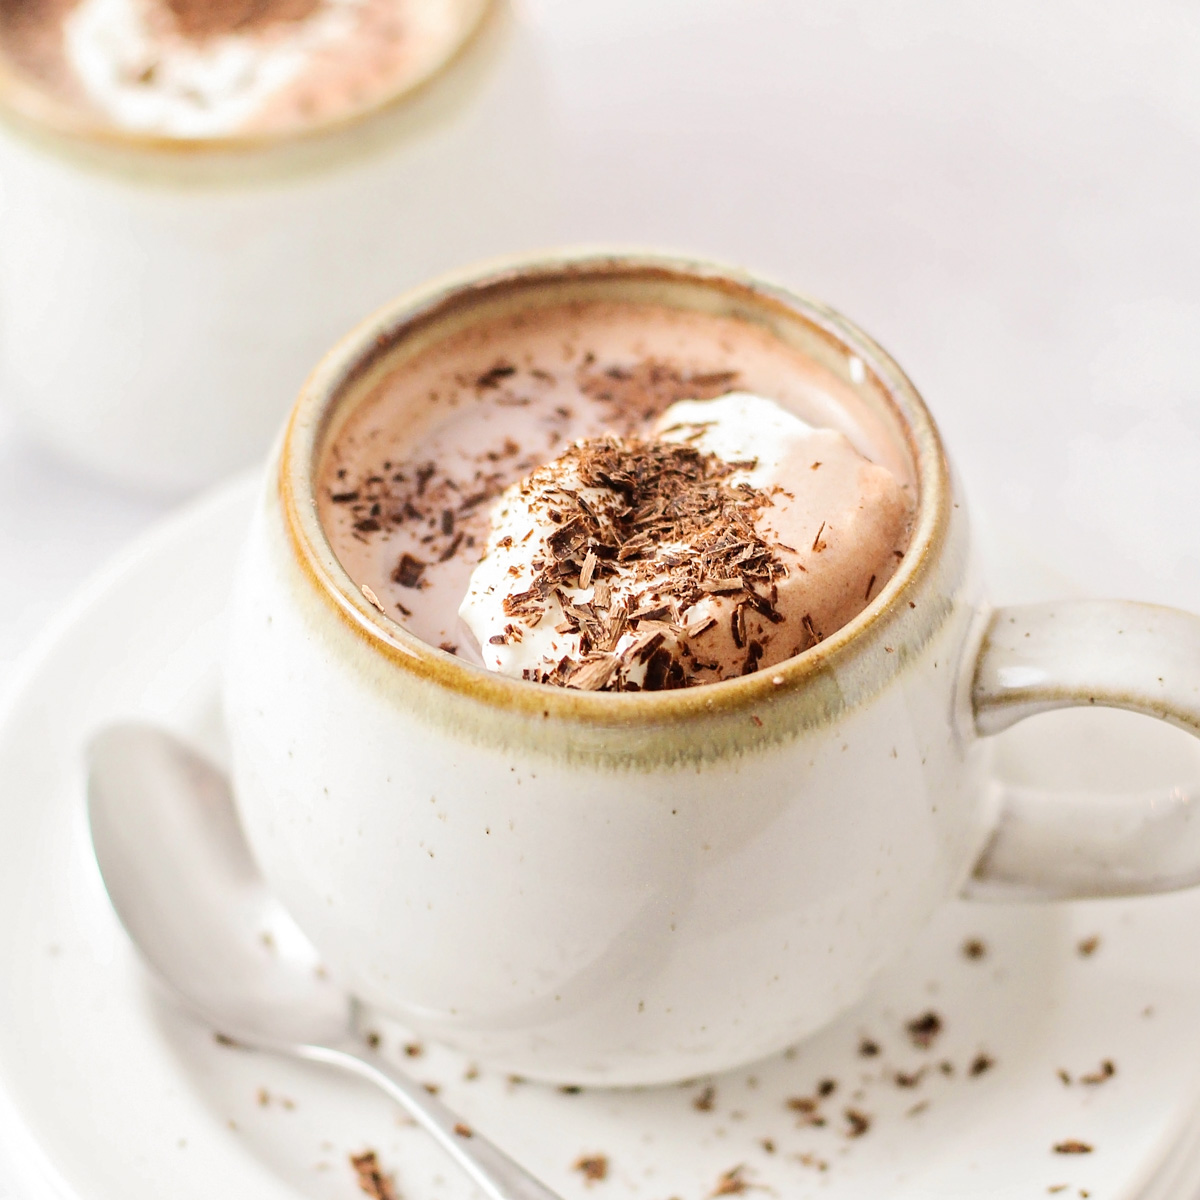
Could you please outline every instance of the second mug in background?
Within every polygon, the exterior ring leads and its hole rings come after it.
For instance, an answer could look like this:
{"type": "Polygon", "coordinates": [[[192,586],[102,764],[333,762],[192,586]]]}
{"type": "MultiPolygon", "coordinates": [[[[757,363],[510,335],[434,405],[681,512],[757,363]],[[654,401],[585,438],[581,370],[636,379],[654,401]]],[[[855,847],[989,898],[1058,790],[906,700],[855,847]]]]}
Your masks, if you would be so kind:
{"type": "Polygon", "coordinates": [[[557,201],[539,47],[529,26],[502,0],[449,0],[441,48],[400,93],[369,109],[307,130],[249,132],[216,137],[168,136],[124,129],[58,104],[0,57],[0,400],[42,443],[100,475],[142,489],[179,495],[251,462],[264,452],[305,373],[330,343],[397,290],[472,255],[541,241],[557,201]]]}

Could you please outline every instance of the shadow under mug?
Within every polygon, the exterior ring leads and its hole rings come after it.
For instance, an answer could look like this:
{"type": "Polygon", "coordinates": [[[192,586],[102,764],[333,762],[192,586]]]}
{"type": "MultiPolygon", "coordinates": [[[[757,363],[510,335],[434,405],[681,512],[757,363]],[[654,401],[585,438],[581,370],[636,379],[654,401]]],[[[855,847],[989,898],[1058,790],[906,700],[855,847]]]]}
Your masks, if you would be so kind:
{"type": "Polygon", "coordinates": [[[879,971],[907,948],[935,908],[958,893],[1056,897],[1154,892],[1200,881],[1200,842],[1185,804],[1130,797],[1096,823],[1076,803],[1004,791],[988,777],[989,735],[1041,710],[1071,705],[1124,707],[1200,732],[1200,617],[1143,604],[1087,600],[990,610],[971,567],[970,528],[934,421],[898,365],[860,329],[825,306],[738,271],[702,262],[636,254],[562,253],[492,265],[412,291],[360,326],[325,357],[303,389],[270,469],[235,589],[224,694],[240,814],[263,872],[338,975],[366,1002],[498,1069],[555,1082],[629,1084],[683,1079],[753,1060],[806,1036],[859,999],[879,971]],[[858,617],[813,648],[777,667],[718,684],[662,693],[581,693],[496,676],[422,642],[375,609],[338,563],[316,517],[314,470],[330,432],[381,378],[452,332],[528,308],[589,299],[665,305],[735,317],[802,351],[857,393],[912,464],[919,499],[912,543],[895,576],[858,617]]]}

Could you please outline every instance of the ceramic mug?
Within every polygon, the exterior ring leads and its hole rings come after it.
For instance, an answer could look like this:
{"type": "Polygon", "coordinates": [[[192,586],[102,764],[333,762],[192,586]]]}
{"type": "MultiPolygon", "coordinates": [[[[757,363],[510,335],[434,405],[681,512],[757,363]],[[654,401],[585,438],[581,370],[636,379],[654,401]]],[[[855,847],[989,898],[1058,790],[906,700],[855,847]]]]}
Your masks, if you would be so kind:
{"type": "Polygon", "coordinates": [[[755,1059],[806,1036],[857,1000],[883,966],[903,953],[936,907],[969,887],[1042,896],[1162,890],[1200,880],[1200,852],[1182,799],[1173,807],[1130,796],[1115,823],[1092,823],[1070,804],[1011,802],[988,781],[989,735],[1043,708],[1099,704],[1134,709],[1200,732],[1200,617],[1134,603],[1080,602],[989,610],[972,570],[970,526],[936,426],[913,386],[877,343],[829,308],[734,270],[666,257],[551,255],[485,269],[410,293],[358,328],[323,360],[302,391],[273,462],[239,573],[224,686],[239,813],[266,876],[335,970],[364,1001],[496,1068],[556,1082],[626,1084],[679,1080],[755,1059]],[[913,540],[896,574],[858,618],[782,666],[680,692],[581,693],[497,676],[422,642],[375,609],[336,561],[316,516],[314,466],[331,431],[385,373],[447,334],[505,313],[575,299],[642,301],[735,316],[802,350],[860,395],[911,462],[919,493],[913,540]]]}
{"type": "Polygon", "coordinates": [[[124,131],[61,107],[0,61],[0,398],[35,436],[61,454],[127,486],[169,493],[185,492],[262,457],[312,363],[346,330],[396,292],[458,262],[541,237],[555,202],[548,147],[552,136],[537,37],[505,0],[444,0],[446,34],[424,77],[384,107],[300,136],[165,137],[124,131]]]}

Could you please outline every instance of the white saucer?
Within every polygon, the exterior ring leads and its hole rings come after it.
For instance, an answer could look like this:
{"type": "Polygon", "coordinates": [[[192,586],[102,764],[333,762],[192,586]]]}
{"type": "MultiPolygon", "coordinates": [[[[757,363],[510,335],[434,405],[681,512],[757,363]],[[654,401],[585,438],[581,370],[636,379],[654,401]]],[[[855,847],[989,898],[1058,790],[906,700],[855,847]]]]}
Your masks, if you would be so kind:
{"type": "MultiPolygon", "coordinates": [[[[1144,900],[1037,907],[952,904],[939,915],[917,948],[862,1006],[798,1051],[712,1081],[656,1091],[571,1094],[485,1075],[466,1080],[467,1064],[439,1049],[406,1060],[419,1078],[440,1084],[445,1098],[565,1196],[694,1200],[715,1194],[723,1175],[781,1197],[1014,1198],[1054,1195],[1182,1200],[1200,1186],[1200,974],[1200,892],[1144,900]],[[811,1125],[784,1101],[812,1095],[825,1077],[838,1087],[820,1106],[826,1125],[811,1125]],[[913,1045],[904,1023],[933,1008],[946,1025],[928,1050],[913,1045]],[[589,1185],[573,1163],[603,1154],[608,1178],[589,1185]],[[847,1108],[871,1118],[863,1136],[848,1137],[847,1108]],[[1117,1073],[1098,1085],[1078,1082],[1109,1059],[1117,1073]],[[1060,1154],[1052,1147],[1071,1140],[1092,1145],[1091,1154],[1060,1154]],[[987,945],[982,959],[961,953],[969,937],[987,945]],[[858,1052],[864,1036],[880,1045],[874,1058],[858,1052]],[[913,1087],[896,1083],[896,1071],[919,1075],[913,1087]],[[1090,957],[1077,950],[1087,938],[1099,938],[1090,957]],[[710,1085],[712,1106],[695,1107],[710,1085]]],[[[134,715],[161,721],[220,754],[220,726],[214,698],[224,598],[255,485],[243,480],[162,525],[96,582],[28,656],[0,718],[0,1045],[0,1130],[26,1195],[90,1200],[351,1197],[358,1194],[347,1155],[373,1147],[407,1200],[464,1200],[474,1194],[419,1131],[399,1121],[389,1102],[351,1081],[221,1045],[153,993],[107,903],[91,856],[83,816],[80,751],[90,731],[110,719],[134,715]]],[[[1157,773],[1194,787],[1200,779],[1200,756],[1146,723],[1119,719],[1086,735],[1105,746],[1104,773],[1149,770],[1132,752],[1154,750],[1157,773]]],[[[1014,752],[1027,771],[1039,740],[1033,736],[1014,752]]],[[[1064,725],[1041,740],[1059,744],[1076,735],[1064,725]]],[[[1031,571],[1006,594],[1040,587],[1031,571]]],[[[388,1030],[384,1042],[403,1058],[399,1034],[388,1030]]]]}

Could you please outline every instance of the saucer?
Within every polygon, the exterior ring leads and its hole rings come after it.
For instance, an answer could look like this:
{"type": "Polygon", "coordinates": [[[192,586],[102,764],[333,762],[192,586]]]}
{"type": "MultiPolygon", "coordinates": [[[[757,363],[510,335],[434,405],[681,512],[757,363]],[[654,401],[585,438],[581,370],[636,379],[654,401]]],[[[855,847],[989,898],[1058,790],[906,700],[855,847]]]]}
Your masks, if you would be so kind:
{"type": "MultiPolygon", "coordinates": [[[[948,904],[866,1001],[802,1047],[726,1075],[659,1090],[571,1092],[500,1077],[379,1021],[383,1048],[566,1199],[687,1200],[738,1194],[915,1200],[1058,1196],[1170,1200],[1200,1189],[1200,976],[1199,891],[1144,899],[1050,905],[948,904]]],[[[345,1200],[359,1194],[348,1156],[372,1149],[406,1200],[469,1200],[476,1195],[430,1141],[377,1092],[339,1075],[220,1044],[155,990],[109,907],[90,849],[84,815],[81,749],[97,726],[125,716],[157,720],[220,758],[221,728],[216,698],[224,602],[258,483],[247,478],[168,520],[113,564],[28,653],[0,714],[0,952],[0,1135],[22,1196],[99,1200],[250,1196],[273,1200],[345,1200]]],[[[1078,784],[1062,749],[1072,747],[1092,775],[1200,787],[1200,745],[1139,718],[1089,712],[1082,719],[1006,737],[1003,769],[1078,784]]],[[[983,539],[990,567],[1008,557],[1003,597],[1031,598],[1057,581],[997,539],[983,539]]]]}

